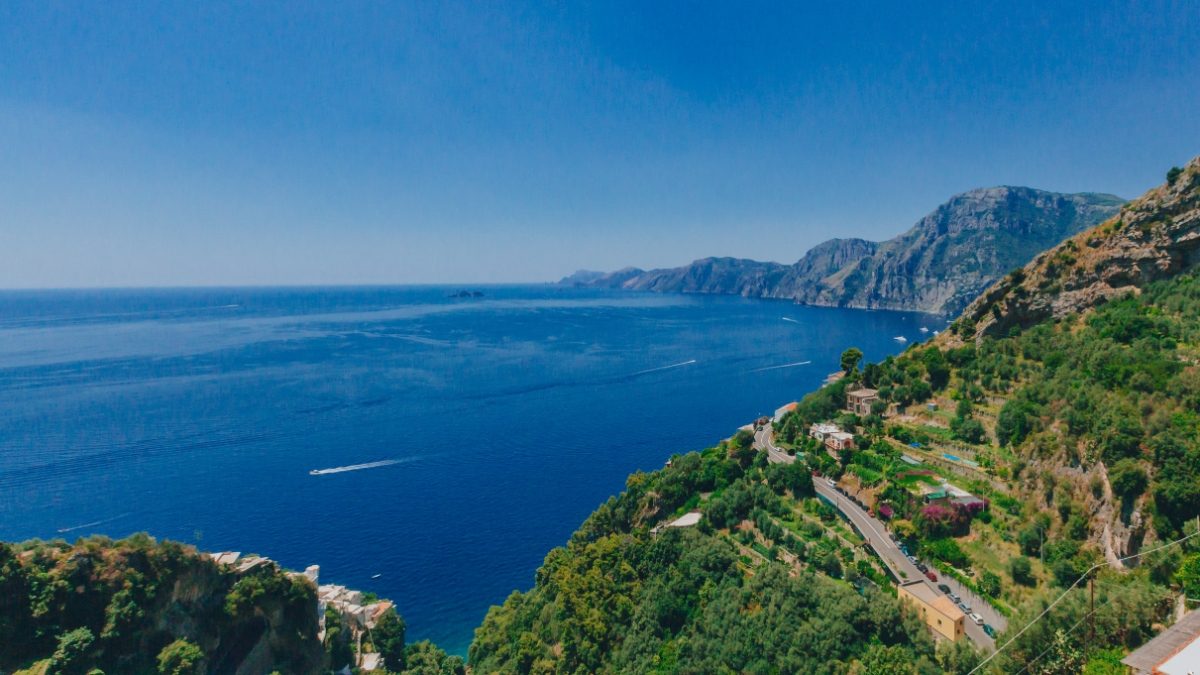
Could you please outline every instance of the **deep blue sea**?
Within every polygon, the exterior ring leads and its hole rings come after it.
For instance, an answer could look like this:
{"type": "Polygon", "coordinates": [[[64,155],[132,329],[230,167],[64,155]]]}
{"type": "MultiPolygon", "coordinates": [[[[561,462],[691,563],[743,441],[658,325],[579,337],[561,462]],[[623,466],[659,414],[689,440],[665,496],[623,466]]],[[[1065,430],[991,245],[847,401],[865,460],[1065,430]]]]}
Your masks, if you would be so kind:
{"type": "Polygon", "coordinates": [[[410,640],[429,638],[462,655],[487,608],[532,585],[535,568],[598,504],[621,489],[629,472],[659,468],[672,453],[710,446],[753,418],[812,390],[838,365],[839,352],[853,344],[874,361],[904,348],[894,335],[917,341],[921,325],[939,329],[942,323],[929,315],[797,307],[789,303],[724,297],[639,294],[542,286],[485,287],[482,299],[449,298],[453,287],[403,287],[1,292],[0,297],[0,540],[146,532],[213,550],[255,551],[296,569],[319,563],[323,582],[342,583],[393,599],[408,622],[410,640]],[[388,460],[387,466],[314,476],[309,471],[388,460]]]}

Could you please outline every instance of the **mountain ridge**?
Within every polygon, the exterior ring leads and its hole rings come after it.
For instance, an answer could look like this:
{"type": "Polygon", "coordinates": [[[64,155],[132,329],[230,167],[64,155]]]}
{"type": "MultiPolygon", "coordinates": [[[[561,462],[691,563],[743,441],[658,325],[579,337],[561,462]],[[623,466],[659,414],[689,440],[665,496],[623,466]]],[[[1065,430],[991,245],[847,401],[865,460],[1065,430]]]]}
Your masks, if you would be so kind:
{"type": "Polygon", "coordinates": [[[680,267],[646,270],[630,267],[608,273],[581,270],[560,280],[559,284],[643,291],[724,294],[791,300],[807,305],[920,311],[938,314],[955,314],[1006,272],[1024,264],[1039,252],[1111,216],[1124,201],[1113,195],[1089,192],[1064,194],[1013,185],[976,189],[953,196],[905,232],[889,240],[874,242],[859,238],[834,238],[816,245],[795,263],[787,264],[729,257],[706,257],[680,267]]]}

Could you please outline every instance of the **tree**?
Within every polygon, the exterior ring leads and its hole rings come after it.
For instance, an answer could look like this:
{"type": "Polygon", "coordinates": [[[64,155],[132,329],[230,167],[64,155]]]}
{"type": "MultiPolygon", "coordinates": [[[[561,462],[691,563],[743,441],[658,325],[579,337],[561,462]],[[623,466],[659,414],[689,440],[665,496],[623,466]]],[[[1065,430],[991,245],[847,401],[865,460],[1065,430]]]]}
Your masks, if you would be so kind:
{"type": "Polygon", "coordinates": [[[52,675],[72,675],[85,672],[87,656],[95,639],[93,634],[87,627],[81,627],[59,635],[57,647],[51,657],[48,672],[52,675]]]}
{"type": "Polygon", "coordinates": [[[179,639],[169,644],[161,650],[157,658],[158,666],[157,672],[161,675],[202,675],[205,671],[203,664],[204,654],[198,646],[184,639],[179,639]]]}
{"type": "Polygon", "coordinates": [[[1081,675],[1125,675],[1129,670],[1120,662],[1124,654],[1124,650],[1118,647],[1100,650],[1092,654],[1083,670],[1081,675]]]}
{"type": "Polygon", "coordinates": [[[1145,491],[1148,485],[1148,478],[1145,472],[1134,460],[1126,458],[1115,463],[1110,471],[1110,482],[1114,493],[1121,498],[1123,502],[1127,504],[1131,503],[1145,491]]]}
{"type": "Polygon", "coordinates": [[[1182,168],[1176,166],[1169,169],[1166,175],[1166,180],[1169,185],[1173,185],[1178,178],[1183,172],[1182,168]]]}
{"type": "Polygon", "coordinates": [[[1001,590],[1001,580],[999,576],[990,571],[984,571],[979,582],[979,589],[984,595],[994,598],[999,597],[1001,590]]]}
{"type": "Polygon", "coordinates": [[[840,363],[842,370],[848,375],[857,370],[858,364],[863,357],[863,352],[859,349],[855,347],[850,347],[841,354],[840,363]]]}
{"type": "Polygon", "coordinates": [[[398,672],[402,675],[465,675],[465,665],[460,657],[450,656],[426,639],[409,646],[406,650],[405,659],[406,667],[398,672]]]}
{"type": "Polygon", "coordinates": [[[729,455],[734,460],[744,469],[750,466],[758,452],[753,448],[754,436],[751,432],[744,430],[739,430],[733,437],[730,442],[729,455]]]}
{"type": "Polygon", "coordinates": [[[939,391],[945,388],[949,381],[950,375],[950,369],[944,356],[941,350],[935,347],[925,350],[922,356],[922,361],[925,367],[929,377],[929,384],[934,391],[939,391]]]}
{"type": "Polygon", "coordinates": [[[1176,580],[1180,585],[1185,595],[1190,598],[1200,598],[1200,553],[1193,553],[1185,557],[1175,575],[1176,580]]]}
{"type": "Polygon", "coordinates": [[[981,422],[972,417],[967,418],[957,417],[951,421],[951,430],[954,437],[965,442],[973,444],[980,444],[986,441],[987,436],[986,431],[981,422]]]}
{"type": "Polygon", "coordinates": [[[404,669],[406,626],[404,621],[393,608],[388,610],[380,617],[371,633],[372,642],[376,650],[382,655],[389,670],[398,671],[404,669]]]}
{"type": "Polygon", "coordinates": [[[1034,586],[1036,581],[1032,573],[1032,567],[1028,558],[1024,556],[1018,555],[1010,559],[1009,570],[1014,583],[1026,586],[1034,586]]]}

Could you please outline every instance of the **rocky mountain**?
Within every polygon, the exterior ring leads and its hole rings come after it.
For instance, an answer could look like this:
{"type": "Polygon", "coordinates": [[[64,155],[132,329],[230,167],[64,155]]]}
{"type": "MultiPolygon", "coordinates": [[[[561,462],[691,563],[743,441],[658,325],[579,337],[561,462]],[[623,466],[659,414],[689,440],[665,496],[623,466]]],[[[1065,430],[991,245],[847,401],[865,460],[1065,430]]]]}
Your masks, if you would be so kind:
{"type": "Polygon", "coordinates": [[[829,240],[808,251],[803,258],[791,265],[732,258],[705,258],[682,267],[650,270],[627,268],[609,274],[581,271],[562,280],[562,284],[661,292],[736,294],[749,297],[791,299],[799,303],[826,306],[913,310],[947,314],[956,313],[1004,273],[1023,264],[1048,247],[1113,215],[1123,202],[1116,196],[1095,193],[1061,194],[1021,187],[982,188],[955,196],[898,237],[879,243],[854,238],[829,240]]]}
{"type": "Polygon", "coordinates": [[[985,332],[1000,335],[1015,326],[1028,326],[1050,317],[1058,318],[1099,304],[1116,296],[1136,292],[1148,283],[1173,276],[1200,262],[1200,160],[1198,156],[1183,169],[1173,169],[1168,175],[1168,182],[1120,208],[1119,213],[1102,224],[1083,232],[1038,255],[1022,269],[1013,272],[995,284],[969,306],[961,319],[962,333],[985,332]]]}

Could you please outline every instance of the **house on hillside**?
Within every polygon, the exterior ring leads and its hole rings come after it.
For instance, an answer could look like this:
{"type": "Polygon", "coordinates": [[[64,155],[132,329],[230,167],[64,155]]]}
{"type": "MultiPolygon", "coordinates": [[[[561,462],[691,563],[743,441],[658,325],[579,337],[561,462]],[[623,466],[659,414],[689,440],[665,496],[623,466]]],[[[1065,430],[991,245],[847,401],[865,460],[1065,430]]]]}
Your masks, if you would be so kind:
{"type": "Polygon", "coordinates": [[[1138,649],[1126,656],[1121,662],[1130,668],[1132,675],[1189,675],[1200,671],[1200,611],[1192,611],[1138,649]]]}
{"type": "Polygon", "coordinates": [[[830,423],[813,423],[809,429],[809,436],[823,443],[830,434],[836,433],[842,431],[838,425],[830,423]]]}
{"type": "Polygon", "coordinates": [[[825,446],[830,450],[835,452],[852,449],[855,447],[853,434],[842,431],[836,431],[827,435],[824,441],[825,446]]]}
{"type": "Polygon", "coordinates": [[[873,403],[879,400],[878,391],[874,389],[861,388],[848,392],[846,410],[857,415],[864,416],[871,414],[871,408],[873,403]]]}
{"type": "Polygon", "coordinates": [[[964,613],[945,596],[939,593],[923,580],[918,579],[902,583],[897,589],[897,595],[900,600],[913,606],[921,617],[938,638],[956,641],[964,635],[964,613]]]}

